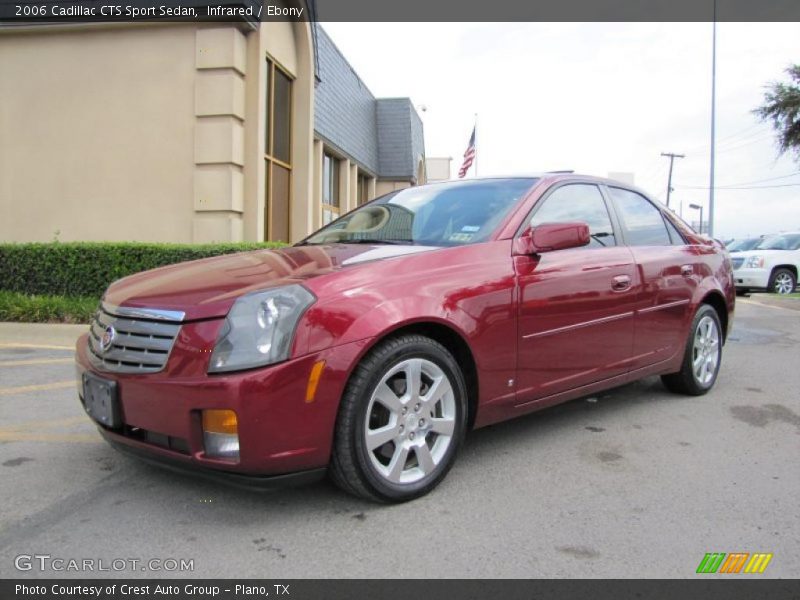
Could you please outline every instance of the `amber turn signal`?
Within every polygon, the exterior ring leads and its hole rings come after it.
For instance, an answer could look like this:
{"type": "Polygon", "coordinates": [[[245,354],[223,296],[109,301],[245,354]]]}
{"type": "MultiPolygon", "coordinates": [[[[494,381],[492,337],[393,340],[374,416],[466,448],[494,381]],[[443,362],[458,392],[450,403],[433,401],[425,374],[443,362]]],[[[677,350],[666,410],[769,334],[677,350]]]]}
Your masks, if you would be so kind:
{"type": "Polygon", "coordinates": [[[306,403],[310,403],[314,402],[317,389],[322,373],[326,364],[324,360],[322,360],[315,363],[311,371],[308,382],[305,400],[306,403]]]}
{"type": "Polygon", "coordinates": [[[235,412],[231,410],[223,410],[215,409],[213,410],[204,410],[202,414],[203,418],[202,420],[204,432],[212,433],[231,434],[238,434],[238,425],[237,416],[235,412]]]}

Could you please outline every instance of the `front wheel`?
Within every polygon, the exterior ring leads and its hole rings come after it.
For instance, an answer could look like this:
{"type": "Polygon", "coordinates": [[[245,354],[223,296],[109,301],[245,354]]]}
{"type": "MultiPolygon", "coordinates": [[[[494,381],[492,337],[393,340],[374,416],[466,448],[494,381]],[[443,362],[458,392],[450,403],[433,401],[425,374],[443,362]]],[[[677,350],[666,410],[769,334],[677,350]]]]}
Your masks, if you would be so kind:
{"type": "Polygon", "coordinates": [[[713,386],[716,380],[721,363],[722,337],[720,319],[715,309],[707,304],[702,304],[694,317],[686,345],[682,366],[680,372],[664,375],[660,378],[670,391],[691,395],[702,395],[708,392],[713,386]]]}
{"type": "Polygon", "coordinates": [[[336,426],[334,448],[330,471],[333,481],[344,490],[367,499],[388,502],[406,501],[428,493],[442,480],[452,465],[465,432],[466,414],[466,390],[463,375],[451,354],[438,342],[420,335],[406,335],[382,342],[358,365],[344,393],[336,426]]]}
{"type": "Polygon", "coordinates": [[[775,270],[771,276],[768,289],[770,292],[783,295],[792,293],[796,286],[796,279],[794,273],[787,269],[781,268],[775,270]]]}

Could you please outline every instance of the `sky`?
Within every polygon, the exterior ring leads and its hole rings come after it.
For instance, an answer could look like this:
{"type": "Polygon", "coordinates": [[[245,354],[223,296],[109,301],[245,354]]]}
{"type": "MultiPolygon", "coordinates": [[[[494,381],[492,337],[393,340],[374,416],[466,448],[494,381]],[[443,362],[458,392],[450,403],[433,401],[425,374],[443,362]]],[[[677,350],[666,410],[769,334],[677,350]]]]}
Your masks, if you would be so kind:
{"type": "MultiPolygon", "coordinates": [[[[477,114],[478,174],[484,176],[566,169],[604,177],[613,172],[634,173],[634,183],[664,203],[669,160],[661,156],[662,151],[687,155],[675,161],[670,205],[688,221],[698,221],[698,212],[687,205],[702,204],[707,218],[710,144],[712,23],[322,23],[325,29],[376,97],[410,96],[423,120],[427,156],[452,156],[451,173],[455,178],[477,114]]],[[[764,86],[771,81],[788,79],[783,70],[792,63],[800,63],[800,23],[721,23],[717,25],[717,81],[715,238],[725,239],[800,229],[800,164],[788,155],[779,158],[773,130],[750,112],[763,101],[764,86]],[[724,187],[761,187],[757,189],[728,189],[724,187]]]]}

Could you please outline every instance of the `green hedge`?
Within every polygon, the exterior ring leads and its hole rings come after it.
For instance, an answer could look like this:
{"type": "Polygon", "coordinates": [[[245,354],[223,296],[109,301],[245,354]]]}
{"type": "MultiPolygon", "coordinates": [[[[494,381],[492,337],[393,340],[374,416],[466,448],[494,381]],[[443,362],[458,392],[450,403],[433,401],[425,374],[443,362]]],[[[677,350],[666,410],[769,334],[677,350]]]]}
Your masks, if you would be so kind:
{"type": "Polygon", "coordinates": [[[88,323],[98,306],[98,297],[71,297],[44,295],[28,295],[20,293],[0,290],[0,321],[59,323],[88,323]]]}
{"type": "Polygon", "coordinates": [[[71,243],[53,242],[46,243],[0,244],[0,289],[32,295],[86,296],[99,298],[112,281],[134,273],[170,264],[213,256],[249,250],[279,247],[285,245],[280,243],[237,243],[199,245],[179,244],[80,242],[71,243]]]}

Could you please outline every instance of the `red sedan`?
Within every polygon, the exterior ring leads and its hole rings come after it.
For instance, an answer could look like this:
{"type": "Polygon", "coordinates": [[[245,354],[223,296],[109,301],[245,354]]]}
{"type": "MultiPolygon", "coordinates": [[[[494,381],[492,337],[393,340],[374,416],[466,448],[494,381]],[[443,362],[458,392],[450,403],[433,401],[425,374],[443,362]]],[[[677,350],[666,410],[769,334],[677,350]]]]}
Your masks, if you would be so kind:
{"type": "Polygon", "coordinates": [[[700,236],[637,189],[612,181],[570,174],[546,174],[539,177],[479,179],[415,187],[388,194],[345,215],[291,248],[242,253],[170,266],[128,277],[109,286],[89,332],[77,342],[77,360],[81,402],[110,444],[163,465],[195,471],[241,484],[266,486],[328,473],[346,491],[379,501],[405,501],[429,492],[444,478],[467,431],[651,375],[659,375],[670,391],[701,395],[713,387],[720,367],[722,347],[733,316],[735,293],[729,256],[720,244],[700,236]]]}

